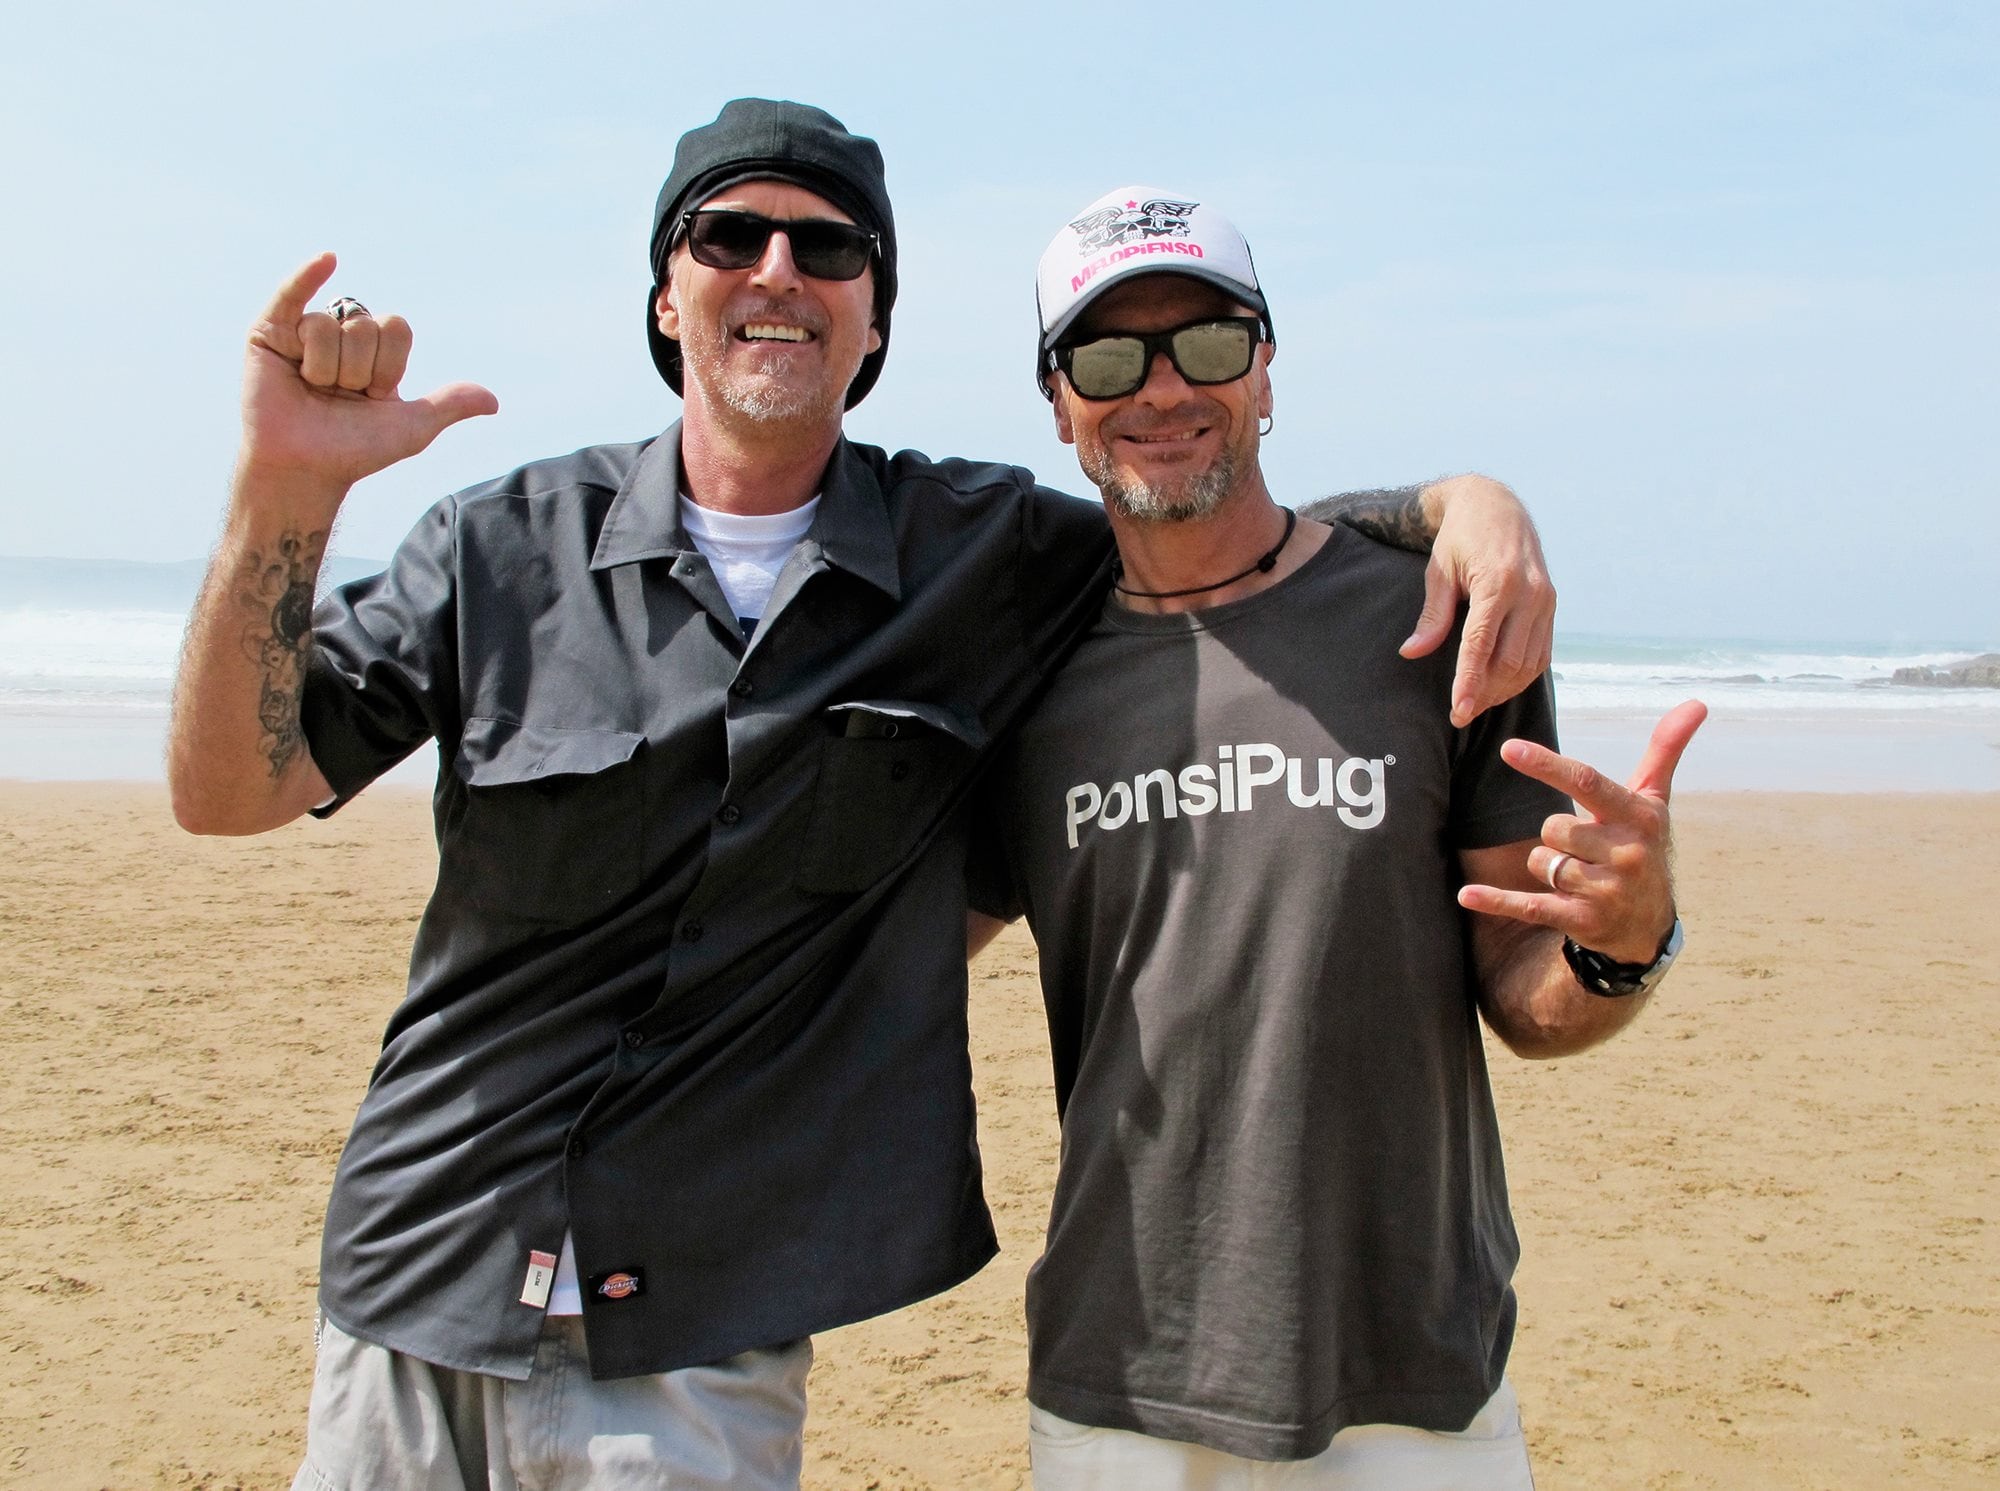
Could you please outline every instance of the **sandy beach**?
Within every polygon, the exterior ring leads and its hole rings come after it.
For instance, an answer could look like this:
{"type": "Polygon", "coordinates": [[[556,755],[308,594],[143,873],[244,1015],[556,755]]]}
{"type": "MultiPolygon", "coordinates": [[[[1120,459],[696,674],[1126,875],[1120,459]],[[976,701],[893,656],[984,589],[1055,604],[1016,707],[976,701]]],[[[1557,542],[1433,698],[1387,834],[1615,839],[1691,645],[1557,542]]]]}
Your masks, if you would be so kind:
{"type": "MultiPolygon", "coordinates": [[[[1974,1488],[2000,1479],[2000,794],[1711,795],[1679,799],[1679,870],[1690,951],[1636,1028],[1604,1051],[1545,1066],[1491,1052],[1524,1256],[1513,1367],[1542,1488],[1974,1488]]],[[[303,1437],[320,1216],[332,1167],[402,981],[408,938],[435,868],[424,794],[377,789],[337,817],[250,841],[195,841],[172,826],[160,786],[0,782],[0,1000],[19,1043],[0,1102],[0,1339],[10,1383],[0,1403],[0,1486],[29,1488],[266,1487],[287,1484],[303,1437]]],[[[1037,1251],[1056,1150],[1032,944],[1012,932],[973,970],[973,1023],[984,1154],[1004,1255],[967,1286],[917,1308],[821,1338],[804,1478],[808,1488],[1010,1488],[1026,1484],[1021,1280],[1037,1251]]]]}

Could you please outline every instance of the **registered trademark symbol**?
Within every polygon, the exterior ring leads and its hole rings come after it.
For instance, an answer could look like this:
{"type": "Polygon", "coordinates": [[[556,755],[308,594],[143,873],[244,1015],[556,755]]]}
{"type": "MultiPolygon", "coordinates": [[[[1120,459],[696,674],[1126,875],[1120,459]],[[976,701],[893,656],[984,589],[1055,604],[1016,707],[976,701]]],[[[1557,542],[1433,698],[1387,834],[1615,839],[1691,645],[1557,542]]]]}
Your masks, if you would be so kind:
{"type": "Polygon", "coordinates": [[[1396,759],[1394,755],[1386,755],[1383,759],[1385,765],[1392,765],[1396,764],[1396,759]]]}

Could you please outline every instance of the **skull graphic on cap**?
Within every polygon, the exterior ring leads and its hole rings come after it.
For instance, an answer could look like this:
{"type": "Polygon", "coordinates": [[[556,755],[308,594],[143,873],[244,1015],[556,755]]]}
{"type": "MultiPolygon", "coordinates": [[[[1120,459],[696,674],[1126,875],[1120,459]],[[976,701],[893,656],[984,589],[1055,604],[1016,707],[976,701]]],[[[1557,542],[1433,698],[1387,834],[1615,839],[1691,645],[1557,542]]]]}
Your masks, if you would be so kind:
{"type": "Polygon", "coordinates": [[[1088,254],[1138,240],[1189,235],[1188,216],[1199,203],[1157,198],[1103,208],[1071,223],[1070,227],[1080,235],[1079,251],[1088,254]]]}

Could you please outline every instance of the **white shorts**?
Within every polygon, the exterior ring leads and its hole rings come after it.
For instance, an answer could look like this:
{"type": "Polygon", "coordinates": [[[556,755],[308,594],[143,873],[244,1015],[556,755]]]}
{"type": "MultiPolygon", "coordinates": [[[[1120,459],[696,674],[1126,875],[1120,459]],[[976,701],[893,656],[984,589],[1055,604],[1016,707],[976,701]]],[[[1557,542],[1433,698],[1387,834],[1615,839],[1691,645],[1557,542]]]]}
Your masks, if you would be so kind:
{"type": "Polygon", "coordinates": [[[1227,1454],[1201,1446],[1120,1430],[1080,1426],[1030,1404],[1030,1447],[1035,1491],[1318,1491],[1534,1491],[1514,1388],[1504,1379],[1499,1389],[1462,1432],[1435,1432],[1394,1425],[1358,1425],[1339,1431],[1325,1451],[1309,1460],[1261,1461],[1227,1454]]]}
{"type": "Polygon", "coordinates": [[[292,1491],[711,1491],[796,1491],[800,1479],[806,1378],[813,1355],[809,1340],[747,1353],[719,1363],[654,1375],[593,1381],[580,1316],[546,1316],[530,1377],[521,1382],[441,1367],[351,1337],[322,1320],[309,1418],[307,1451],[292,1491]]]}

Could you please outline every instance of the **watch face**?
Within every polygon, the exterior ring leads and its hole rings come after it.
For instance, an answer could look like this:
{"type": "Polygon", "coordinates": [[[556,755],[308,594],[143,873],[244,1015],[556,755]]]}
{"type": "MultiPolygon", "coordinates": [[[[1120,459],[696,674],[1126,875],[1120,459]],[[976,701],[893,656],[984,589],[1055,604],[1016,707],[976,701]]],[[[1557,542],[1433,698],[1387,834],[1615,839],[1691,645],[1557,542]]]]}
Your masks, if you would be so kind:
{"type": "Polygon", "coordinates": [[[1683,924],[1677,916],[1656,959],[1639,977],[1638,984],[1641,990],[1649,989],[1658,984],[1664,977],[1683,947],[1684,941],[1683,924]]]}

